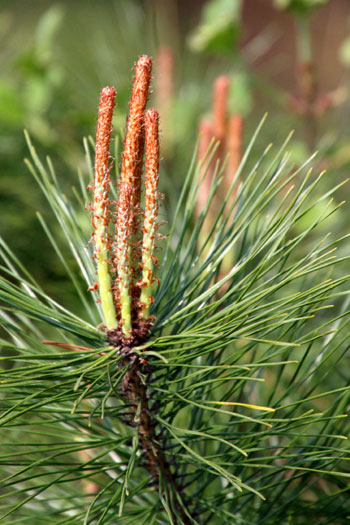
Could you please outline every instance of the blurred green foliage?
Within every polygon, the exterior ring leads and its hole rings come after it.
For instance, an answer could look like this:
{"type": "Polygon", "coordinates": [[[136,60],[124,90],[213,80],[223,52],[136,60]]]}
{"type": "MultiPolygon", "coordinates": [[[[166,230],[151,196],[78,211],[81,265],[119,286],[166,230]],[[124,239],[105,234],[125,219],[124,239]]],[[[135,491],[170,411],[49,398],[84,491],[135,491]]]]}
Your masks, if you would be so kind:
{"type": "Polygon", "coordinates": [[[350,65],[350,37],[348,38],[346,38],[343,42],[340,49],[340,58],[343,64],[347,67],[349,67],[350,65]]]}
{"type": "Polygon", "coordinates": [[[231,75],[228,102],[228,113],[233,114],[238,113],[244,116],[248,116],[251,111],[253,107],[253,95],[251,86],[252,82],[248,74],[243,71],[238,71],[231,75]]]}
{"type": "Polygon", "coordinates": [[[289,9],[297,14],[306,14],[311,10],[327,3],[330,0],[274,0],[277,7],[283,9],[289,9]]]}
{"type": "Polygon", "coordinates": [[[231,53],[237,50],[237,47],[240,24],[241,0],[211,0],[205,4],[202,13],[201,22],[192,35],[190,39],[190,46],[194,51],[222,53],[231,53]]]}

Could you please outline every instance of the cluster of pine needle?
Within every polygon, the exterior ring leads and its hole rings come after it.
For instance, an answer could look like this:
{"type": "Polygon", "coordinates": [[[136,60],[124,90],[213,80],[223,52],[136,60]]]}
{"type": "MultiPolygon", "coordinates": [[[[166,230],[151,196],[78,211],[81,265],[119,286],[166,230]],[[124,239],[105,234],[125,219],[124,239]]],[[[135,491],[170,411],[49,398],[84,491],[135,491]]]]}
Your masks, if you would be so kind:
{"type": "Polygon", "coordinates": [[[263,131],[263,121],[259,124],[223,197],[222,180],[226,167],[218,161],[214,170],[210,161],[216,158],[218,146],[212,142],[199,163],[196,147],[189,170],[178,174],[183,183],[176,210],[168,222],[166,237],[159,241],[159,268],[154,255],[157,234],[159,147],[157,110],[145,110],[151,75],[151,60],[143,55],[136,64],[120,170],[115,181],[109,150],[116,91],[108,86],[101,93],[96,143],[92,139],[84,140],[88,167],[69,198],[62,192],[50,158],[43,162],[26,134],[31,157],[26,162],[60,226],[66,246],[52,234],[50,223],[39,213],[38,218],[81,301],[83,314],[79,316],[47,294],[2,239],[0,244],[1,268],[0,290],[2,335],[1,404],[1,465],[0,522],[22,524],[146,524],[306,524],[347,524],[350,510],[348,493],[349,377],[346,365],[349,342],[349,277],[344,271],[348,256],[335,257],[335,249],[345,246],[348,236],[337,240],[325,233],[327,219],[341,207],[331,197],[340,187],[325,190],[310,168],[311,158],[297,168],[291,164],[288,152],[289,137],[278,149],[269,147],[259,155],[254,152],[256,136],[263,131]],[[87,186],[94,192],[91,205],[94,240],[89,243],[89,214],[80,212],[92,198],[87,186]],[[198,199],[208,171],[211,177],[207,200],[199,209],[198,199]],[[95,169],[92,161],[95,146],[95,169]]]}

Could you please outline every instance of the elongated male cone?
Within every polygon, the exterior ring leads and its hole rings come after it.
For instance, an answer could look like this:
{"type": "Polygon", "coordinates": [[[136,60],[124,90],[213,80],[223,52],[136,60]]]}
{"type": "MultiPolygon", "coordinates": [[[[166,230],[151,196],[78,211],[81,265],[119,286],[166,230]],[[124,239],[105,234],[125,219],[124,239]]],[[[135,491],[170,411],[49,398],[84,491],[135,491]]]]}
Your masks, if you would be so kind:
{"type": "Polygon", "coordinates": [[[151,77],[152,61],[148,56],[141,56],[135,67],[135,73],[129,108],[124,146],[120,179],[120,187],[117,211],[116,260],[116,265],[118,277],[117,297],[121,313],[121,326],[124,337],[130,338],[132,330],[132,318],[135,313],[134,302],[138,269],[137,252],[137,239],[139,235],[139,218],[141,210],[141,185],[144,149],[144,113],[147,101],[151,77]]]}
{"type": "Polygon", "coordinates": [[[113,299],[112,284],[109,265],[108,252],[110,243],[108,230],[109,212],[108,206],[109,202],[108,198],[110,183],[109,170],[110,172],[110,158],[109,149],[112,127],[112,120],[115,103],[116,91],[111,87],[105,87],[102,91],[100,97],[99,111],[96,134],[95,173],[95,177],[93,185],[93,190],[94,194],[92,208],[93,214],[92,219],[92,223],[94,230],[94,236],[95,246],[94,255],[97,265],[98,285],[104,318],[107,329],[115,329],[117,325],[116,312],[113,299]]]}
{"type": "Polygon", "coordinates": [[[154,109],[149,109],[145,115],[145,134],[146,156],[145,204],[145,211],[143,240],[142,251],[142,289],[140,299],[141,307],[139,316],[147,318],[150,313],[150,306],[152,302],[151,290],[154,279],[153,271],[154,263],[155,238],[157,225],[158,203],[159,157],[159,117],[158,112],[154,109]]]}

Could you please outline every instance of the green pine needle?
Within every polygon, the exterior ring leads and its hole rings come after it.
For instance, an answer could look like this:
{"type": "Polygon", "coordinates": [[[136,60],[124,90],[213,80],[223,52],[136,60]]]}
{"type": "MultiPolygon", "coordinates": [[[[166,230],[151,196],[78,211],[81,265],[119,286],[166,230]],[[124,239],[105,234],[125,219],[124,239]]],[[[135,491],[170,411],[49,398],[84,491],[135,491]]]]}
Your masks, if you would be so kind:
{"type": "MultiPolygon", "coordinates": [[[[2,276],[0,281],[1,321],[3,327],[0,387],[2,403],[0,460],[3,490],[0,499],[0,521],[5,523],[114,524],[222,523],[226,524],[345,523],[350,513],[347,483],[350,475],[348,446],[349,424],[347,414],[350,391],[346,360],[349,337],[349,277],[344,271],[349,260],[342,248],[349,236],[337,240],[327,233],[327,220],[342,206],[331,199],[341,185],[326,191],[322,175],[315,177],[310,168],[311,158],[296,170],[289,165],[288,139],[273,156],[271,146],[254,162],[256,136],[261,130],[262,122],[249,145],[230,190],[236,194],[232,204],[228,194],[205,239],[201,233],[222,177],[222,167],[217,167],[207,208],[195,219],[195,201],[201,185],[201,166],[197,166],[195,152],[173,217],[169,217],[169,233],[160,252],[159,286],[151,312],[156,319],[150,339],[134,351],[149,362],[152,374],[141,373],[141,380],[146,385],[159,443],[177,481],[178,490],[160,473],[157,489],[147,470],[138,432],[140,404],[134,420],[135,428],[124,424],[129,410],[121,389],[127,368],[118,347],[110,345],[100,325],[103,313],[88,289],[96,279],[91,254],[88,217],[80,210],[87,198],[85,176],[80,172],[72,200],[62,194],[50,160],[42,164],[27,134],[31,160],[26,163],[45,196],[61,228],[66,245],[54,237],[48,221],[38,213],[40,222],[82,305],[80,316],[48,296],[28,273],[5,242],[1,241],[2,276]]],[[[85,140],[87,163],[91,166],[90,144],[85,140]]]]}

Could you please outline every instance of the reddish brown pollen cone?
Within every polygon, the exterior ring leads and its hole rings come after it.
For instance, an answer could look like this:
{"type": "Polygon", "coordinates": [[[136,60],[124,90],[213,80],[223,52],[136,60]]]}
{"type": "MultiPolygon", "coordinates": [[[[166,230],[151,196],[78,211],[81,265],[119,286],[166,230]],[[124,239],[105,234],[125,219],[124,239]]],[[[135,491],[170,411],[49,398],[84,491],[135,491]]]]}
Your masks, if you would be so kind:
{"type": "Polygon", "coordinates": [[[145,211],[142,252],[142,288],[140,300],[141,306],[140,316],[146,318],[150,316],[150,306],[153,301],[152,294],[152,285],[154,281],[154,260],[155,240],[157,224],[158,203],[159,157],[159,117],[158,113],[155,109],[151,109],[146,112],[145,119],[146,169],[145,194],[145,211]]]}
{"type": "Polygon", "coordinates": [[[139,236],[139,226],[142,172],[144,148],[144,113],[147,101],[151,77],[152,61],[148,56],[141,56],[136,65],[133,86],[130,100],[129,109],[122,161],[119,197],[117,208],[117,223],[115,260],[118,276],[118,287],[117,294],[121,315],[121,327],[125,338],[129,338],[132,333],[132,319],[134,314],[135,284],[137,280],[138,265],[137,258],[139,236]]]}
{"type": "Polygon", "coordinates": [[[109,264],[109,246],[110,242],[108,229],[109,215],[109,200],[108,196],[110,183],[110,158],[109,149],[112,127],[112,120],[116,94],[114,88],[110,87],[106,87],[101,91],[96,136],[95,173],[95,177],[93,185],[92,222],[94,230],[93,236],[95,243],[94,255],[97,266],[98,286],[105,324],[108,329],[113,329],[117,327],[116,313],[113,299],[112,286],[109,264]]]}
{"type": "Polygon", "coordinates": [[[138,61],[135,68],[135,74],[132,92],[130,100],[128,118],[122,158],[121,177],[121,185],[125,183],[129,184],[133,188],[132,203],[131,201],[132,208],[139,207],[140,203],[141,189],[141,181],[144,146],[144,127],[143,125],[144,113],[147,101],[151,77],[152,63],[151,59],[147,56],[141,56],[138,61]]]}

